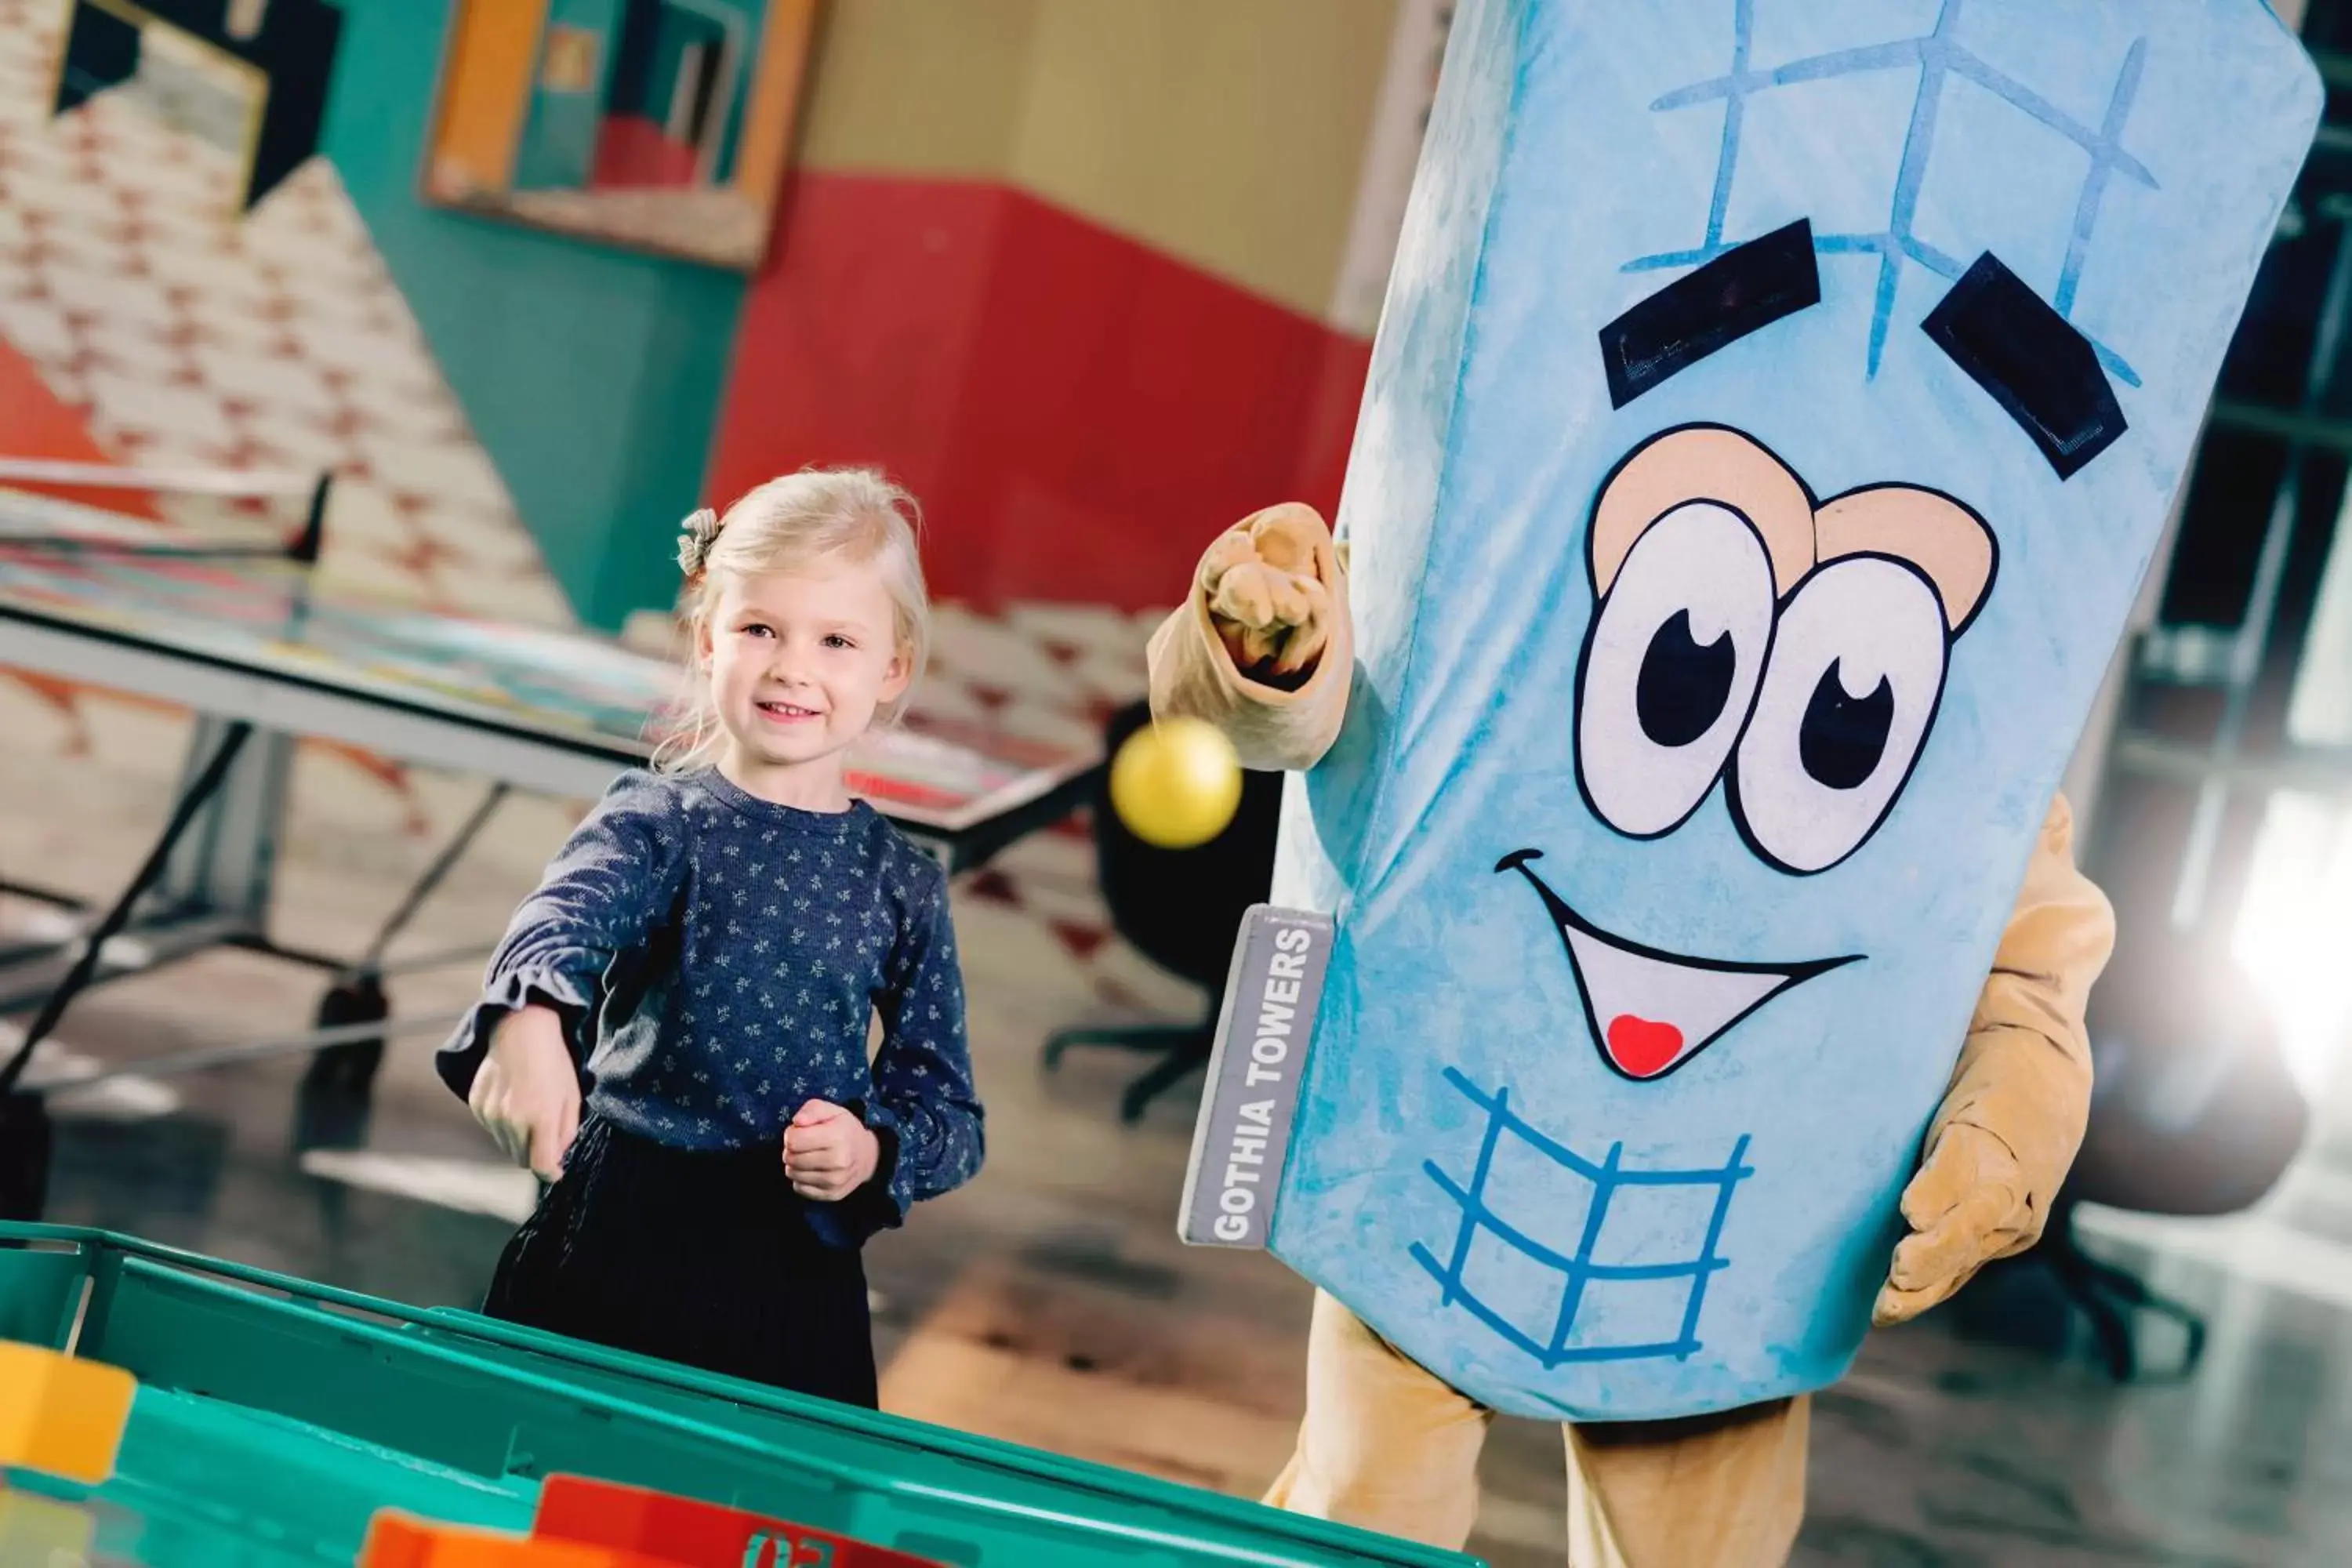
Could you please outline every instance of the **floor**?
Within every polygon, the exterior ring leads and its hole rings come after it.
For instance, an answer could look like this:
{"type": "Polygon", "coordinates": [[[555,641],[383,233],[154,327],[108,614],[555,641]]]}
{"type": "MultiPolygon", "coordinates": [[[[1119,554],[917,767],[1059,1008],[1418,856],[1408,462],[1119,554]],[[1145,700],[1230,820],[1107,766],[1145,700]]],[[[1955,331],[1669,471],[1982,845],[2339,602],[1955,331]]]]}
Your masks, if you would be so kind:
{"type": "MultiPolygon", "coordinates": [[[[986,1174],[873,1247],[886,1404],[898,1412],[1248,1496],[1281,1466],[1299,1409],[1308,1290],[1270,1258],[1181,1248],[1171,1224],[1190,1136],[1190,1086],[1128,1131],[1114,1108],[1132,1062],[1079,1051],[1049,1077],[1036,1060],[1044,1036],[1082,1017],[1186,1016],[1198,998],[1104,934],[1082,837],[1046,833],[1026,841],[957,893],[979,1071],[995,1130],[986,1174]]],[[[1802,1564],[2340,1564],[2352,1540],[2352,1268],[2313,1227],[2352,1240],[2346,1205],[2313,1202],[2352,1183],[2306,1173],[2294,1237],[2246,1239],[2277,1216],[2153,1238],[2110,1221],[2118,1256],[2162,1246],[2161,1283],[2215,1314],[2206,1365],[2193,1381],[2116,1389],[2091,1361],[1988,1343],[1968,1332],[1984,1304],[1873,1338],[1851,1377],[1820,1398],[1802,1564]]],[[[120,1079],[63,1097],[53,1214],[414,1302],[469,1304],[532,1188],[529,1177],[496,1165],[460,1107],[429,1074],[430,1037],[394,1047],[363,1149],[298,1157],[290,1132],[294,1065],[280,1061],[187,1076],[120,1079]]],[[[95,895],[132,867],[165,802],[185,722],[167,712],[94,700],[89,754],[61,758],[38,707],[0,702],[0,878],[33,878],[95,895]]],[[[423,832],[332,754],[302,757],[278,923],[314,945],[352,952],[475,797],[467,780],[413,779],[423,832]]],[[[306,1027],[319,977],[258,958],[221,954],[97,992],[77,1006],[37,1070],[47,1079],[184,1048],[306,1027]]],[[[489,941],[572,818],[567,803],[514,802],[395,952],[489,941]]],[[[1560,1454],[1554,1430],[1504,1420],[1486,1447],[1477,1551],[1503,1568],[1562,1561],[1560,1454]]],[[[472,972],[455,964],[394,983],[399,1016],[427,1017],[465,1003],[472,972]]],[[[23,930],[55,917],[23,903],[0,906],[0,924],[23,930]]]]}

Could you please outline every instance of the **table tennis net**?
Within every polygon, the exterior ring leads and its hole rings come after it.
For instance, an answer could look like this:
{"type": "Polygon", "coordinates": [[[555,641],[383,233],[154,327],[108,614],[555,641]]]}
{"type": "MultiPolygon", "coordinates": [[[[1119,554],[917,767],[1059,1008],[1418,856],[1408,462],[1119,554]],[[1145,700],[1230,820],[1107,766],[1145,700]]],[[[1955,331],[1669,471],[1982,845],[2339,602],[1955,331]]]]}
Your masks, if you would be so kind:
{"type": "Polygon", "coordinates": [[[137,468],[0,456],[0,545],[167,550],[237,556],[299,553],[317,513],[322,522],[332,498],[332,479],[328,473],[193,468],[137,468]]]}

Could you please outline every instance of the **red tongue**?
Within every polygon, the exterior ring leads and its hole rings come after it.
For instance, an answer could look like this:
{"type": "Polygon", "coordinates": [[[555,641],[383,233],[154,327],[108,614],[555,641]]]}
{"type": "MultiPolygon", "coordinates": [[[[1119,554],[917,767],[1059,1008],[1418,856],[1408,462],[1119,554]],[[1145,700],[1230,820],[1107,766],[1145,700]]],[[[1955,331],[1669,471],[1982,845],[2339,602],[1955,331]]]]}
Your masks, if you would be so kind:
{"type": "Polygon", "coordinates": [[[1608,1025],[1607,1042],[1612,1057],[1623,1070],[1638,1079],[1652,1076],[1672,1064],[1683,1049],[1683,1033],[1672,1025],[1649,1021],[1631,1015],[1620,1015],[1608,1025]]]}

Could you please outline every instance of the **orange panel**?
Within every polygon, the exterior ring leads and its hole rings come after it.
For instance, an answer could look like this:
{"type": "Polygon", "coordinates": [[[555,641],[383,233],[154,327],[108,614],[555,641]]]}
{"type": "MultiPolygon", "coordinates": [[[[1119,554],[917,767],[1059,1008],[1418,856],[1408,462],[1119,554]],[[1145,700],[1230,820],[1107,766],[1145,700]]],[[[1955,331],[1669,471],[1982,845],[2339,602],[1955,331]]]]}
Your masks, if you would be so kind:
{"type": "MultiPolygon", "coordinates": [[[[81,415],[54,395],[36,367],[4,341],[0,341],[0,456],[111,465],[116,459],[90,434],[81,415]]],[[[158,515],[152,496],[143,491],[112,489],[78,489],[70,486],[19,481],[10,487],[152,520],[158,515]]]]}
{"type": "Polygon", "coordinates": [[[478,193],[506,193],[510,186],[522,121],[530,102],[530,83],[549,0],[455,0],[446,62],[439,127],[429,176],[434,194],[447,199],[478,193]]]}
{"type": "Polygon", "coordinates": [[[133,1375],[119,1368],[31,1345],[0,1341],[0,1465],[26,1468],[94,1486],[110,1479],[138,1385],[133,1375]]]}
{"type": "Polygon", "coordinates": [[[741,194],[762,207],[774,201],[789,148],[810,51],[816,0],[769,0],[752,96],[746,116],[734,183],[741,194]]]}

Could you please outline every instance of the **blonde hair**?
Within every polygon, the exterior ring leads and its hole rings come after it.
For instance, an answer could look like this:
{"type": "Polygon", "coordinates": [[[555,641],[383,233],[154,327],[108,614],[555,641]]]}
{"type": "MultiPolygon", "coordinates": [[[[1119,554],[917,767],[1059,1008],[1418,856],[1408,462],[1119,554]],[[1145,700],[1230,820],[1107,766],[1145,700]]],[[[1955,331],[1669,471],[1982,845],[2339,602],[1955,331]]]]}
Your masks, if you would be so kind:
{"type": "Polygon", "coordinates": [[[715,761],[725,742],[698,653],[727,580],[844,562],[877,568],[893,605],[897,650],[906,659],[908,679],[901,694],[877,709],[877,725],[893,724],[902,716],[926,663],[929,638],[929,604],[919,553],[919,508],[913,496],[875,469],[811,468],[769,480],[740,497],[722,515],[706,507],[686,519],[677,555],[686,581],[680,614],[688,637],[687,700],[654,752],[653,765],[664,772],[684,771],[715,761]]]}

